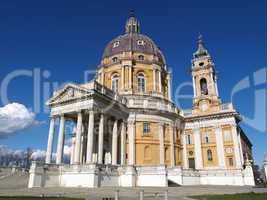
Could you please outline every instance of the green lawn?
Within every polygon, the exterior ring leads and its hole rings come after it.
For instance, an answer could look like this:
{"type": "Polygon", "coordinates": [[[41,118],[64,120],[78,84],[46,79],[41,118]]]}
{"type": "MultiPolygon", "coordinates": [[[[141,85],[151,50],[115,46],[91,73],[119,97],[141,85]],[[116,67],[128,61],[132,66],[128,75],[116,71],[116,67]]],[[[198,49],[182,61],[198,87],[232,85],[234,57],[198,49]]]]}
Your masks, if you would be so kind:
{"type": "Polygon", "coordinates": [[[225,195],[216,195],[198,196],[192,196],[191,198],[195,199],[204,200],[267,200],[267,193],[246,193],[248,194],[243,194],[225,195]]]}
{"type": "Polygon", "coordinates": [[[83,199],[74,198],[60,197],[0,197],[0,200],[41,200],[39,199],[44,200],[85,200],[83,199]]]}

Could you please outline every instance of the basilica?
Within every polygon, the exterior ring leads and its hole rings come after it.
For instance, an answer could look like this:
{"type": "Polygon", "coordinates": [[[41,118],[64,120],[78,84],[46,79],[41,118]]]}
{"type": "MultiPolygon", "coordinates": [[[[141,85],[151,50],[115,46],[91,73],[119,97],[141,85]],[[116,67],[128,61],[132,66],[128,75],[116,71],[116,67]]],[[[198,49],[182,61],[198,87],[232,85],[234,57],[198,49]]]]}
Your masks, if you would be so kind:
{"type": "Polygon", "coordinates": [[[254,179],[252,167],[252,145],[248,138],[240,127],[241,117],[231,103],[222,103],[220,98],[215,66],[211,56],[203,44],[202,37],[198,38],[197,49],[192,58],[191,75],[193,86],[192,110],[183,110],[175,105],[172,99],[171,83],[173,78],[163,53],[151,38],[141,33],[139,20],[132,14],[128,19],[125,26],[125,33],[110,41],[105,48],[101,61],[96,69],[96,77],[88,83],[78,84],[71,83],[54,93],[47,103],[51,110],[46,159],[44,163],[33,162],[30,171],[29,188],[38,187],[86,187],[90,188],[107,186],[128,187],[146,186],[153,187],[164,187],[172,185],[233,185],[237,186],[254,185],[254,179]],[[67,121],[72,121],[75,125],[71,140],[71,147],[70,164],[63,163],[63,151],[65,140],[65,125],[67,121]],[[52,163],[52,158],[56,119],[59,121],[58,135],[56,149],[56,161],[52,163]]]}

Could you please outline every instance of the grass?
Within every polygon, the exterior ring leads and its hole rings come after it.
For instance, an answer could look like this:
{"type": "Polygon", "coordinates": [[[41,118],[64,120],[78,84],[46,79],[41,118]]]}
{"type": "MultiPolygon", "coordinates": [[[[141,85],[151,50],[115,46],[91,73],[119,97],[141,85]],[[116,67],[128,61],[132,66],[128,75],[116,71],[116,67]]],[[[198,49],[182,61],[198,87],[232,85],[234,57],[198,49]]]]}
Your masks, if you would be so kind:
{"type": "Polygon", "coordinates": [[[1,200],[41,200],[39,199],[44,200],[83,200],[85,199],[75,198],[59,197],[29,197],[25,196],[21,197],[17,196],[19,197],[5,197],[1,196],[0,199],[1,200]]]}
{"type": "Polygon", "coordinates": [[[247,194],[242,194],[224,195],[215,195],[197,196],[193,196],[190,198],[201,200],[267,200],[267,193],[245,193],[247,194]]]}

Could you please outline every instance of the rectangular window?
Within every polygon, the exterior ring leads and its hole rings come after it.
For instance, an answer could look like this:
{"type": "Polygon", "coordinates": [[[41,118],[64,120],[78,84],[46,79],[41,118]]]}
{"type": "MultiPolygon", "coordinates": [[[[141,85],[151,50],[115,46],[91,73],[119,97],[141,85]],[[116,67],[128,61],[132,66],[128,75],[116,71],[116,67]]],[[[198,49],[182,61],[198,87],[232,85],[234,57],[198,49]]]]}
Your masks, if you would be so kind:
{"type": "Polygon", "coordinates": [[[187,140],[187,144],[192,144],[191,137],[191,135],[187,135],[186,139],[187,138],[186,142],[187,140]]]}
{"type": "Polygon", "coordinates": [[[234,166],[233,159],[234,158],[230,158],[228,159],[229,161],[229,166],[232,166],[230,167],[234,166]]]}
{"type": "Polygon", "coordinates": [[[231,132],[229,130],[225,130],[224,133],[224,141],[228,142],[231,141],[232,141],[232,139],[231,132]]]}
{"type": "Polygon", "coordinates": [[[148,122],[144,122],[143,125],[143,132],[145,136],[147,134],[150,133],[150,123],[148,122]]]}

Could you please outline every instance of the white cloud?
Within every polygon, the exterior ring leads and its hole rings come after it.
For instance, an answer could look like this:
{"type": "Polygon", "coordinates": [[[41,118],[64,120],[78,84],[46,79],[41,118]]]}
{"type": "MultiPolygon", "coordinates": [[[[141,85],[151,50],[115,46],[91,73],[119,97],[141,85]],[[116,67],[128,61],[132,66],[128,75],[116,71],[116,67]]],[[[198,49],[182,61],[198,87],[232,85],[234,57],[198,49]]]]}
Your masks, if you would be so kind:
{"type": "Polygon", "coordinates": [[[34,150],[34,151],[31,156],[31,159],[36,160],[40,159],[44,159],[46,155],[46,151],[42,150],[41,150],[37,149],[39,150],[34,150]]]}
{"type": "Polygon", "coordinates": [[[0,107],[0,137],[3,136],[7,136],[8,134],[16,132],[30,127],[39,123],[35,119],[35,114],[27,109],[24,105],[17,103],[12,103],[4,106],[5,107],[0,107]]]}
{"type": "MultiPolygon", "coordinates": [[[[46,152],[45,150],[37,149],[35,150],[33,150],[33,152],[31,156],[31,159],[36,160],[44,160],[46,156],[46,152]]],[[[63,154],[64,157],[69,157],[71,152],[71,147],[66,145],[64,145],[63,154]]],[[[55,151],[52,155],[52,160],[55,160],[56,158],[56,153],[55,151]]]]}

